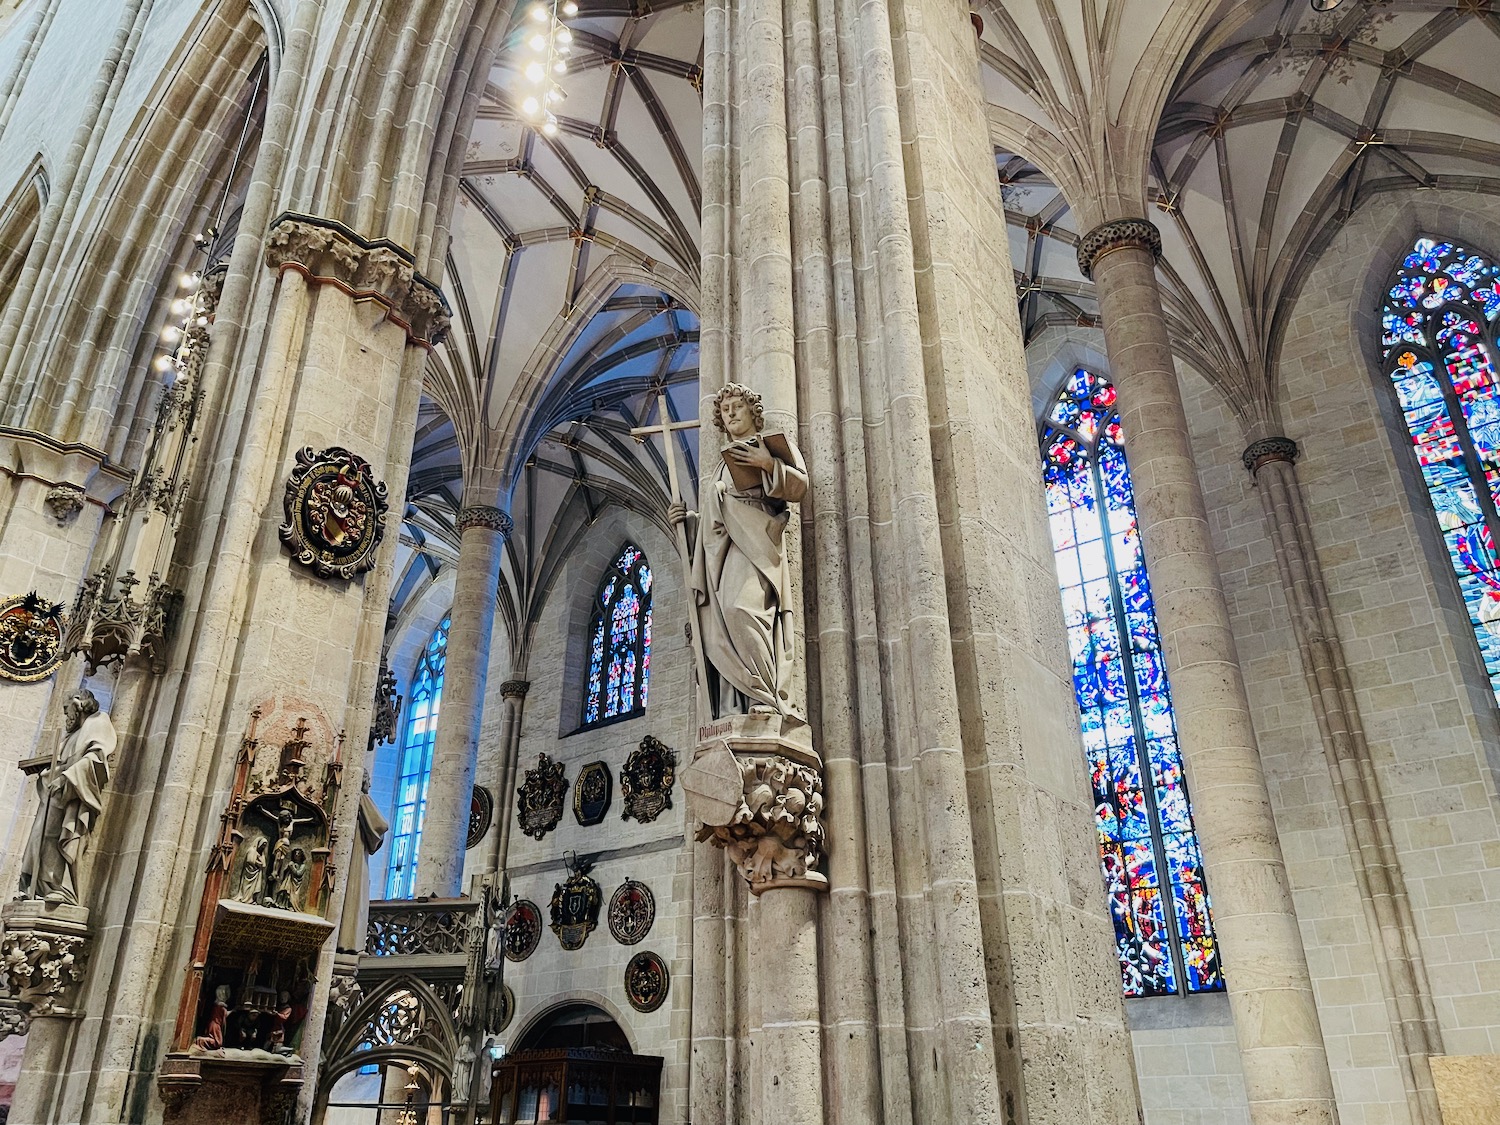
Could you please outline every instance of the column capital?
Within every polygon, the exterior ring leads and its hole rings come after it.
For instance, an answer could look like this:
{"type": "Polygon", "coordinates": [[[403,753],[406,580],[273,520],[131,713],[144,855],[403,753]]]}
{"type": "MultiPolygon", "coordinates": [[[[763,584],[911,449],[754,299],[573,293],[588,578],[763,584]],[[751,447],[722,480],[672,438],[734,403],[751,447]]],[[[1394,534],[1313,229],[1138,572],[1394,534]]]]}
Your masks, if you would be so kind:
{"type": "Polygon", "coordinates": [[[1093,267],[1100,257],[1113,250],[1130,247],[1148,250],[1154,258],[1160,258],[1162,251],[1162,240],[1158,228],[1146,219],[1130,218],[1108,221],[1096,227],[1081,238],[1077,248],[1077,260],[1081,271],[1086,278],[1093,280],[1093,267]]]}
{"type": "Polygon", "coordinates": [[[510,679],[502,682],[500,688],[502,698],[524,698],[530,690],[530,681],[519,679],[510,679]]]}
{"type": "Polygon", "coordinates": [[[498,532],[508,537],[513,529],[513,520],[505,511],[497,507],[484,505],[462,507],[456,522],[456,528],[460,535],[471,527],[481,527],[498,532]]]}
{"type": "Polygon", "coordinates": [[[1295,463],[1300,451],[1296,441],[1283,436],[1272,436],[1255,441],[1248,445],[1242,454],[1241,460],[1247,470],[1254,476],[1264,464],[1277,461],[1295,463]]]}
{"type": "Polygon", "coordinates": [[[437,285],[419,273],[410,252],[387,239],[367,240],[336,220],[287,212],[273,220],[265,247],[265,262],[271,269],[299,271],[312,284],[330,284],[355,298],[373,300],[387,308],[387,318],[404,329],[409,342],[429,349],[446,338],[451,322],[450,308],[437,285]]]}

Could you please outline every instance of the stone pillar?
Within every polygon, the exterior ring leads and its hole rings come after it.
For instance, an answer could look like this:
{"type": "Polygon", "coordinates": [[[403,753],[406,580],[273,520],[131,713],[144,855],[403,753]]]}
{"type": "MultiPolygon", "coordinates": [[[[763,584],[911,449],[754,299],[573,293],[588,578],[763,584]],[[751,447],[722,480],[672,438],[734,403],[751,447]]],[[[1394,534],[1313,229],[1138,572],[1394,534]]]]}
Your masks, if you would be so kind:
{"type": "Polygon", "coordinates": [[[1166,649],[1183,752],[1202,845],[1252,1120],[1258,1125],[1331,1123],[1337,1121],[1332,1084],[1313,991],[1235,648],[1155,273],[1162,242],[1157,228],[1143,219],[1125,219],[1102,224],[1079,241],[1078,264],[1096,284],[1112,379],[1120,391],[1121,418],[1147,560],[1166,649]]]}
{"type": "MultiPolygon", "coordinates": [[[[824,1109],[818,939],[819,900],[829,883],[820,869],[824,863],[823,778],[806,725],[777,716],[753,714],[732,718],[702,729],[691,767],[683,773],[683,787],[691,795],[689,823],[702,825],[696,838],[722,848],[759,900],[753,917],[751,967],[747,998],[758,1013],[754,1072],[762,1121],[797,1125],[822,1125],[824,1109]]],[[[703,1053],[694,1076],[715,1086],[713,1071],[721,1057],[717,1041],[723,1018],[695,1031],[695,1050],[703,1053]]],[[[705,866],[695,875],[697,896],[712,901],[713,883],[705,866]]],[[[704,1119],[718,1121],[718,1110],[710,1108],[704,1119]]],[[[695,950],[700,927],[695,918],[695,950]]]]}
{"type": "Polygon", "coordinates": [[[1396,1051],[1414,1123],[1440,1125],[1441,1117],[1429,1057],[1444,1052],[1402,870],[1392,841],[1387,813],[1312,536],[1311,525],[1296,469],[1297,443],[1287,437],[1273,436],[1252,442],[1241,457],[1261,499],[1274,548],[1277,565],[1350,856],[1372,939],[1372,951],[1391,1014],[1396,1051]]]}
{"type": "Polygon", "coordinates": [[[512,520],[503,510],[492,506],[468,506],[459,515],[460,550],[448,641],[443,690],[421,834],[415,890],[417,894],[453,898],[461,893],[468,828],[501,563],[512,520]]]}
{"type": "Polygon", "coordinates": [[[489,871],[504,871],[507,862],[513,813],[515,803],[514,794],[519,747],[526,696],[531,685],[528,680],[513,677],[502,682],[501,691],[504,707],[504,717],[500,781],[497,794],[496,832],[492,847],[489,871]]]}

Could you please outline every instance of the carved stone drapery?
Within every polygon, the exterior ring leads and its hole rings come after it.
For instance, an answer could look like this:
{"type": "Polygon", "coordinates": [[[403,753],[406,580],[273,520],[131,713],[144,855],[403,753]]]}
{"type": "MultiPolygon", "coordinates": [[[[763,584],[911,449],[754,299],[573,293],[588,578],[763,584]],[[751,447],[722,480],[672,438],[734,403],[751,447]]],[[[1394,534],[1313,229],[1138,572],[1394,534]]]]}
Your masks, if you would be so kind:
{"type": "Polygon", "coordinates": [[[509,514],[497,507],[480,505],[461,508],[456,523],[456,530],[461,534],[471,527],[482,527],[509,536],[513,529],[513,521],[509,514]]]}
{"type": "Polygon", "coordinates": [[[1155,225],[1144,219],[1123,219],[1104,223],[1084,235],[1077,246],[1077,260],[1081,271],[1086,278],[1092,279],[1094,265],[1101,256],[1113,250],[1128,247],[1136,247],[1148,250],[1154,258],[1160,258],[1162,251],[1161,235],[1155,225]]]}
{"type": "Polygon", "coordinates": [[[285,212],[273,222],[264,255],[270,268],[300,272],[313,284],[331,284],[358,300],[373,300],[386,307],[388,319],[404,329],[410,342],[428,348],[444,340],[451,324],[450,310],[438,287],[416,271],[411,254],[388,240],[366,240],[335,220],[285,212]]]}

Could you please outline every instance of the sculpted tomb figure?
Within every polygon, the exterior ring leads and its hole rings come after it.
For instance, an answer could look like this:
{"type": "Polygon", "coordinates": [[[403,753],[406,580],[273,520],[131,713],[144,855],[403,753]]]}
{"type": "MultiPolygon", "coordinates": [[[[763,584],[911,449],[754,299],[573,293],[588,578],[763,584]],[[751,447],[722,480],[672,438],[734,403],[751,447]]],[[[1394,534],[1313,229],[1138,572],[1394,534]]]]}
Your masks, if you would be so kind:
{"type": "Polygon", "coordinates": [[[700,490],[701,512],[689,513],[680,501],[667,512],[672,523],[687,522],[691,555],[690,580],[704,654],[720,678],[719,714],[729,711],[721,689],[727,684],[748,701],[751,712],[793,714],[791,696],[793,641],[789,570],[784,549],[784,533],[790,517],[789,505],[802,501],[809,485],[805,464],[790,434],[772,434],[763,439],[764,413],[760,395],[739,383],[730,383],[714,398],[714,425],[730,439],[716,470],[700,490]]]}
{"type": "Polygon", "coordinates": [[[64,705],[65,735],[55,758],[37,777],[39,804],[21,871],[19,897],[76,905],[78,864],[82,849],[102,810],[104,790],[110,775],[110,760],[118,739],[108,714],[101,711],[97,698],[86,688],[73,692],[64,705]]]}

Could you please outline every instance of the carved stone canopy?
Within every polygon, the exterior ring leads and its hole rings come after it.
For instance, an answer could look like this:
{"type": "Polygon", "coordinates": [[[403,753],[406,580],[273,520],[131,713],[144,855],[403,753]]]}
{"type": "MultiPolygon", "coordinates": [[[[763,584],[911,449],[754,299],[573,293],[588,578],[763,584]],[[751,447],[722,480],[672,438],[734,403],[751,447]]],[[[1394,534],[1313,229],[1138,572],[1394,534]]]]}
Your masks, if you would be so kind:
{"type": "Polygon", "coordinates": [[[416,271],[411,253],[387,239],[368,241],[334,220],[285,212],[273,222],[266,246],[266,264],[273,269],[298,271],[314,284],[331,284],[359,300],[373,300],[386,307],[388,318],[405,330],[409,341],[424,347],[434,346],[445,338],[451,324],[451,314],[439,287],[416,271]]]}
{"type": "Polygon", "coordinates": [[[351,579],[375,566],[376,550],[383,536],[388,501],[385,483],[375,481],[369,462],[342,447],[330,447],[319,453],[307,446],[296,454],[297,465],[288,478],[283,501],[285,520],[277,532],[298,563],[311,568],[318,576],[351,579]]]}

